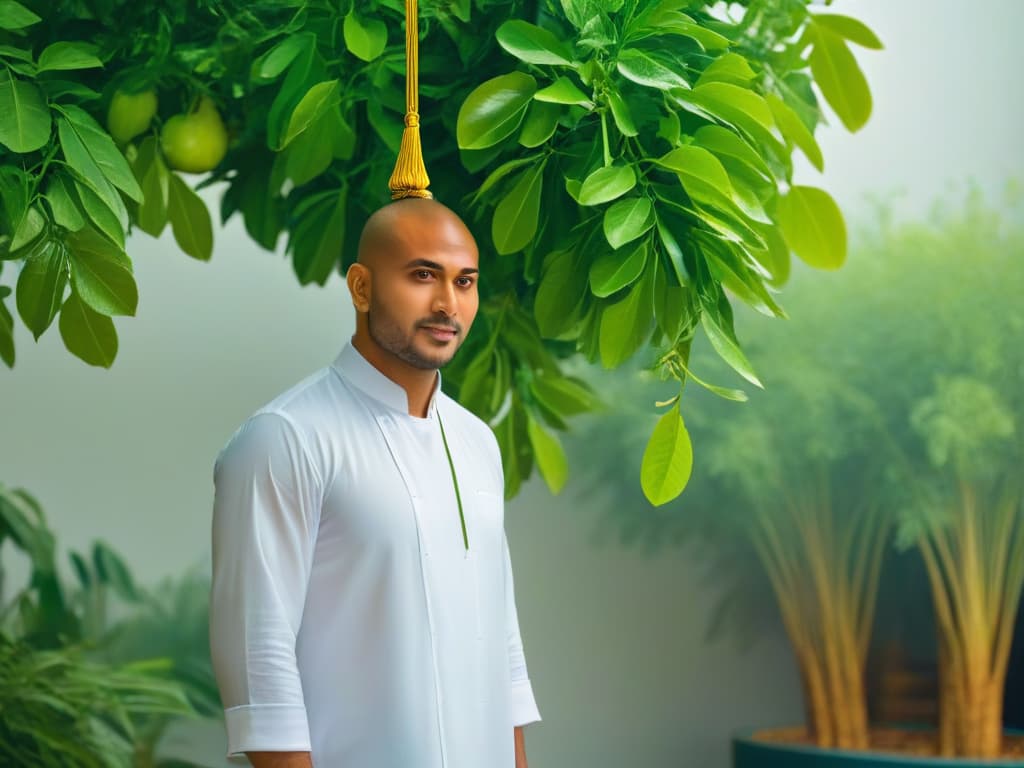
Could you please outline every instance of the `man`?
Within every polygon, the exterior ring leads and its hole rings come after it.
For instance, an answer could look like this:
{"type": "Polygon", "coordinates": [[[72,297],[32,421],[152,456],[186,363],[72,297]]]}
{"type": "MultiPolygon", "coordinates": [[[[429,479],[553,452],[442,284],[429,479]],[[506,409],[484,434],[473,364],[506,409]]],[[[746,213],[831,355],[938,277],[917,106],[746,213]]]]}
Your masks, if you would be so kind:
{"type": "Polygon", "coordinates": [[[527,768],[522,726],[540,720],[524,662],[503,520],[503,478],[499,449],[489,427],[441,392],[438,369],[450,361],[468,332],[478,309],[478,251],[469,230],[451,211],[433,200],[412,198],[388,205],[369,218],[346,280],[357,312],[356,334],[334,362],[273,400],[245,422],[218,456],[215,469],[211,643],[215,672],[225,708],[230,755],[245,753],[255,768],[527,768]]]}

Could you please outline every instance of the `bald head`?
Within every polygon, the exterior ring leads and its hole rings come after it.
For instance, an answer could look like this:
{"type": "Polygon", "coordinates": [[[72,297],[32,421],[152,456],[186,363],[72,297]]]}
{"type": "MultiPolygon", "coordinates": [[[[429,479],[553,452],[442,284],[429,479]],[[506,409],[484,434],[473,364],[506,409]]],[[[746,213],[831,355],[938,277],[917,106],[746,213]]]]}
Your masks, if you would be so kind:
{"type": "Polygon", "coordinates": [[[399,257],[423,245],[426,238],[445,249],[463,250],[469,246],[476,252],[475,242],[467,227],[455,213],[442,204],[432,199],[416,198],[406,198],[389,204],[379,209],[371,215],[364,226],[359,242],[357,262],[372,269],[383,259],[390,257],[399,257]]]}

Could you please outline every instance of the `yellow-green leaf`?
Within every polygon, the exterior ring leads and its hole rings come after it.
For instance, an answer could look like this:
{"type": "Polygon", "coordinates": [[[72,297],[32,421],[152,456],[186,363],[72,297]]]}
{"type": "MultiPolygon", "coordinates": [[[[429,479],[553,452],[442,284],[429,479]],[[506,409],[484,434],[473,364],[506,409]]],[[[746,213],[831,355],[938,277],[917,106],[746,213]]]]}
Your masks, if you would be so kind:
{"type": "Polygon", "coordinates": [[[677,405],[661,416],[654,429],[644,452],[641,469],[641,488],[652,505],[660,506],[678,497],[686,487],[692,471],[693,453],[692,443],[681,414],[677,405]]]}
{"type": "Polygon", "coordinates": [[[845,222],[839,207],[828,193],[818,188],[803,186],[793,186],[789,193],[780,199],[777,206],[777,217],[784,237],[791,250],[807,264],[820,269],[838,269],[846,261],[847,241],[845,222]]]}

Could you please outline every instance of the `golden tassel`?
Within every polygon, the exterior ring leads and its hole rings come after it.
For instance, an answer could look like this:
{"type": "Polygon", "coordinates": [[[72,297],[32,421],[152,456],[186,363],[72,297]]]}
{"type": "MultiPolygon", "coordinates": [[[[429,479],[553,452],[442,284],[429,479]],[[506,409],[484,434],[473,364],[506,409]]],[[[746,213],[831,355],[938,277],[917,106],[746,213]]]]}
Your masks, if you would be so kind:
{"type": "Polygon", "coordinates": [[[407,65],[405,126],[395,167],[389,182],[392,199],[397,200],[409,197],[432,198],[432,193],[428,189],[430,182],[423,159],[419,128],[418,97],[418,15],[417,0],[406,0],[406,61],[407,65]]]}

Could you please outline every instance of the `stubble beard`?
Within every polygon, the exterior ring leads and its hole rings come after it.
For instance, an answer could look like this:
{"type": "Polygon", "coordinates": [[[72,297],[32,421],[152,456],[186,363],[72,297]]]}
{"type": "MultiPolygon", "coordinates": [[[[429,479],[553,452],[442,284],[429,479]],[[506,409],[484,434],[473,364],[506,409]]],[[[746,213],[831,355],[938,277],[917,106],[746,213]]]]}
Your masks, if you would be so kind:
{"type": "Polygon", "coordinates": [[[436,370],[448,364],[452,359],[459,346],[458,340],[461,335],[461,328],[458,324],[442,319],[431,319],[417,322],[411,334],[405,334],[401,328],[382,307],[371,300],[371,305],[367,317],[369,335],[377,345],[409,365],[421,370],[436,370]],[[439,349],[436,357],[426,357],[415,348],[414,337],[422,322],[455,328],[458,334],[452,342],[456,342],[451,349],[439,349]]]}

